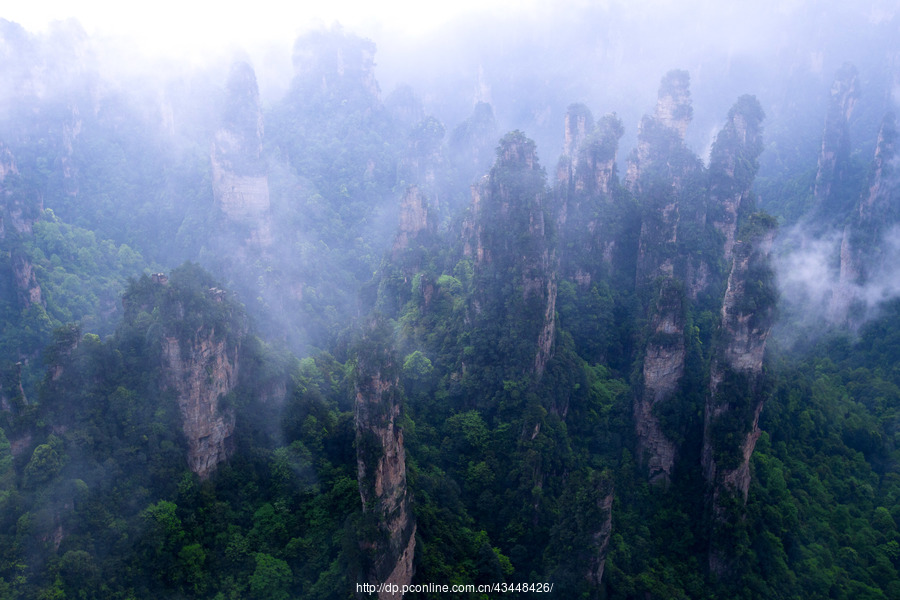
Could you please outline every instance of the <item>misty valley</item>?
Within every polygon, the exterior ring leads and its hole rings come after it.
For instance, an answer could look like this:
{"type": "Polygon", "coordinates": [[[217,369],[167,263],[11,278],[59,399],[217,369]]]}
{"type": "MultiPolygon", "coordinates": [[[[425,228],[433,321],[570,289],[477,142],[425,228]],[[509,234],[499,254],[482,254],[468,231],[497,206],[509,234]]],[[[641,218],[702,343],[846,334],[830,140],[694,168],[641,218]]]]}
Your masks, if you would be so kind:
{"type": "Polygon", "coordinates": [[[900,10],[795,13],[790,37],[718,39],[679,46],[690,16],[653,37],[648,22],[614,3],[559,17],[568,29],[518,29],[488,20],[475,26],[481,41],[463,37],[409,58],[408,71],[378,56],[377,42],[335,25],[303,33],[270,64],[243,50],[200,65],[131,55],[69,20],[40,33],[0,18],[0,599],[166,598],[257,599],[405,598],[586,598],[613,599],[900,598],[900,151],[895,113],[900,101],[900,10]]]}

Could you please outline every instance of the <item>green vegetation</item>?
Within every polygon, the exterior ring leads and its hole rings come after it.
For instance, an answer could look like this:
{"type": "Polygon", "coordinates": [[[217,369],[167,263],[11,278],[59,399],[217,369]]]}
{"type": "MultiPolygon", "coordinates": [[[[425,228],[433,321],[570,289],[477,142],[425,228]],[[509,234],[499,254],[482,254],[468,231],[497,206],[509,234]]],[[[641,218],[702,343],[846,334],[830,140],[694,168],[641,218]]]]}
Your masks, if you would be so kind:
{"type": "MultiPolygon", "coordinates": [[[[613,113],[595,121],[584,104],[568,109],[587,126],[585,140],[549,181],[534,141],[518,130],[499,137],[492,105],[478,102],[467,119],[453,127],[428,114],[409,88],[382,104],[374,72],[374,43],[334,29],[303,36],[294,47],[296,75],[283,99],[261,106],[253,67],[239,62],[224,81],[189,83],[215,100],[211,109],[174,84],[151,110],[137,91],[84,89],[18,109],[9,144],[16,161],[0,188],[0,598],[346,599],[377,570],[391,571],[376,550],[389,547],[388,521],[404,511],[383,501],[385,469],[405,462],[405,495],[415,526],[412,584],[552,583],[557,598],[897,598],[900,587],[900,301],[888,302],[855,332],[838,328],[795,343],[771,334],[779,302],[768,243],[778,223],[798,221],[813,205],[813,162],[782,160],[783,171],[754,185],[763,146],[761,104],[751,95],[738,98],[713,146],[708,168],[663,118],[644,117],[625,183],[616,164],[626,125],[613,113]],[[239,176],[265,178],[271,204],[253,218],[232,220],[213,200],[212,151],[239,176]],[[222,442],[208,471],[190,468],[197,448],[222,442]],[[648,481],[656,452],[672,454],[669,477],[648,481]],[[401,198],[415,190],[423,201],[397,217],[401,198]],[[191,412],[199,391],[214,390],[212,404],[191,412]],[[767,212],[757,212],[754,187],[765,194],[767,212]],[[192,419],[209,428],[194,438],[186,425],[192,419]]],[[[843,231],[872,180],[858,154],[847,155],[821,225],[843,231]]],[[[895,226],[896,210],[883,207],[883,222],[864,221],[851,234],[868,261],[890,256],[891,247],[872,237],[895,226]]],[[[679,100],[673,119],[693,117],[686,71],[666,75],[659,94],[679,100]]],[[[896,134],[887,118],[880,151],[890,153],[896,134]]],[[[896,197],[896,184],[885,178],[884,200],[896,197]]]]}

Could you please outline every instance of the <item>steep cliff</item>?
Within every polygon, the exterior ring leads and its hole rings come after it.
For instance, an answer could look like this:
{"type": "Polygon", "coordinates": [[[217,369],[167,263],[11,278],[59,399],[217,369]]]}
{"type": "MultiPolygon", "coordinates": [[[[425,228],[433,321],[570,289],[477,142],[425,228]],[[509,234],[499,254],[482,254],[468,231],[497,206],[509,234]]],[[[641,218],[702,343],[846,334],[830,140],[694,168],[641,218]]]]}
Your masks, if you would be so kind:
{"type": "MultiPolygon", "coordinates": [[[[402,430],[399,426],[402,393],[399,387],[399,369],[391,348],[389,333],[383,323],[375,322],[367,332],[357,354],[355,412],[358,483],[363,510],[372,523],[374,535],[360,541],[366,560],[366,575],[371,583],[405,585],[410,583],[413,573],[416,524],[411,510],[406,478],[406,458],[402,430]]],[[[390,592],[382,592],[378,598],[392,598],[390,592]]]]}
{"type": "Polygon", "coordinates": [[[654,164],[658,164],[660,142],[672,146],[677,146],[683,143],[685,132],[693,116],[693,112],[689,88],[690,78],[686,71],[674,70],[666,74],[661,81],[656,108],[653,116],[645,116],[640,125],[637,146],[630,160],[625,181],[628,188],[632,190],[640,189],[642,177],[654,164]],[[672,134],[661,139],[657,129],[661,129],[672,134]]]}
{"type": "Polygon", "coordinates": [[[842,188],[845,183],[850,153],[849,121],[859,97],[859,79],[857,69],[849,64],[844,64],[837,72],[830,91],[828,110],[825,120],[823,137],[818,159],[814,192],[815,210],[823,214],[833,213],[845,195],[842,188]]]}
{"type": "Polygon", "coordinates": [[[504,136],[497,151],[497,160],[490,173],[473,192],[473,201],[465,228],[467,253],[473,256],[476,286],[473,306],[476,318],[489,338],[510,350],[506,364],[522,371],[533,371],[539,378],[551,356],[555,330],[555,308],[557,289],[558,256],[555,244],[555,219],[547,205],[551,199],[545,190],[545,175],[535,152],[535,144],[519,131],[504,136]]]}
{"type": "Polygon", "coordinates": [[[644,285],[658,276],[686,276],[691,258],[684,253],[679,257],[679,244],[683,242],[684,233],[693,234],[705,224],[707,175],[700,159],[684,145],[683,133],[691,119],[692,113],[688,88],[689,76],[685,71],[672,71],[665,76],[661,82],[657,107],[654,116],[645,115],[639,127],[637,147],[630,157],[625,183],[641,206],[641,226],[637,270],[637,286],[644,285]]]}
{"type": "Polygon", "coordinates": [[[646,293],[653,289],[652,299],[645,307],[649,324],[646,334],[640,385],[636,393],[633,410],[639,458],[647,464],[651,481],[669,483],[677,453],[675,445],[664,433],[657,414],[675,395],[684,372],[686,353],[684,340],[685,314],[696,269],[691,269],[694,253],[683,252],[684,232],[705,220],[706,174],[699,159],[683,145],[683,135],[692,115],[687,72],[673,71],[666,75],[661,83],[655,116],[645,116],[640,126],[637,149],[630,158],[626,184],[640,204],[641,224],[637,255],[635,285],[646,293]]]}
{"type": "Polygon", "coordinates": [[[710,368],[709,389],[705,405],[703,444],[701,458],[703,473],[709,487],[711,514],[715,528],[708,558],[711,571],[721,575],[728,570],[728,542],[716,536],[715,532],[742,518],[742,506],[746,502],[750,481],[749,461],[760,433],[758,422],[765,398],[763,364],[766,342],[773,323],[776,298],[773,272],[769,263],[769,256],[775,233],[775,220],[767,215],[755,214],[748,218],[734,247],[732,267],[722,307],[720,330],[710,368]]]}
{"type": "Polygon", "coordinates": [[[829,308],[829,317],[832,323],[858,325],[865,317],[865,303],[875,299],[861,297],[863,286],[890,264],[888,257],[884,236],[900,219],[900,209],[897,202],[900,190],[895,171],[897,160],[897,132],[894,114],[890,113],[884,117],[879,133],[868,184],[859,201],[849,223],[844,228],[840,252],[840,264],[839,279],[832,292],[829,308]],[[851,311],[853,305],[859,305],[864,310],[851,311]]]}
{"type": "Polygon", "coordinates": [[[611,270],[621,234],[623,210],[616,167],[618,143],[624,132],[621,122],[615,115],[606,115],[595,125],[589,110],[581,105],[572,105],[567,114],[565,127],[566,135],[565,153],[558,163],[555,194],[558,207],[562,272],[565,277],[572,277],[583,289],[611,270]]]}
{"type": "Polygon", "coordinates": [[[271,221],[268,179],[262,151],[263,122],[259,102],[259,94],[255,73],[249,64],[240,62],[233,65],[227,82],[225,104],[219,128],[212,143],[211,158],[214,196],[219,207],[227,218],[233,222],[251,226],[250,243],[257,246],[266,247],[271,243],[271,221]]]}
{"type": "Polygon", "coordinates": [[[599,588],[602,582],[613,527],[612,516],[612,509],[615,496],[613,483],[607,479],[602,479],[596,487],[595,492],[596,504],[601,516],[601,522],[592,537],[592,549],[593,553],[589,561],[589,567],[586,577],[591,584],[599,588]]]}
{"type": "Polygon", "coordinates": [[[238,384],[240,350],[246,327],[242,313],[224,290],[210,286],[211,278],[196,266],[187,265],[173,272],[171,280],[160,273],[149,279],[145,276],[123,296],[126,323],[135,324],[156,321],[145,334],[158,340],[160,368],[160,387],[173,393],[180,411],[182,428],[187,444],[187,461],[190,469],[202,478],[208,477],[231,453],[235,419],[234,410],[222,401],[238,384]]]}
{"type": "Polygon", "coordinates": [[[429,216],[430,210],[426,199],[417,186],[409,186],[401,202],[398,231],[391,249],[391,257],[394,262],[401,260],[406,252],[410,251],[420,235],[427,235],[435,230],[434,218],[429,216]]]}
{"type": "Polygon", "coordinates": [[[13,153],[0,141],[0,240],[9,256],[12,275],[12,285],[15,290],[19,307],[24,308],[33,305],[44,305],[41,288],[35,276],[33,265],[22,247],[22,240],[32,235],[34,224],[42,211],[42,202],[27,199],[14,183],[19,174],[13,153]]]}
{"type": "Polygon", "coordinates": [[[710,179],[709,220],[724,237],[724,256],[726,261],[730,261],[735,240],[738,218],[742,205],[748,201],[752,184],[759,167],[759,156],[763,149],[761,124],[764,114],[755,96],[746,95],[739,98],[728,114],[727,122],[716,138],[710,157],[709,174],[710,179]]]}
{"type": "Polygon", "coordinates": [[[670,483],[676,457],[676,445],[663,431],[657,412],[661,409],[660,404],[670,401],[674,396],[684,372],[686,353],[684,334],[685,323],[683,289],[673,278],[662,280],[652,315],[649,338],[645,347],[642,374],[643,386],[634,404],[634,418],[638,442],[638,459],[647,461],[648,475],[651,482],[670,483]]]}
{"type": "Polygon", "coordinates": [[[163,367],[167,386],[176,393],[182,419],[182,427],[188,443],[188,464],[190,469],[202,478],[208,477],[218,464],[225,461],[232,449],[231,439],[235,423],[233,411],[220,405],[221,399],[236,386],[238,367],[238,347],[229,347],[225,339],[216,339],[216,331],[200,329],[190,338],[184,339],[174,336],[166,336],[162,348],[163,367]]]}

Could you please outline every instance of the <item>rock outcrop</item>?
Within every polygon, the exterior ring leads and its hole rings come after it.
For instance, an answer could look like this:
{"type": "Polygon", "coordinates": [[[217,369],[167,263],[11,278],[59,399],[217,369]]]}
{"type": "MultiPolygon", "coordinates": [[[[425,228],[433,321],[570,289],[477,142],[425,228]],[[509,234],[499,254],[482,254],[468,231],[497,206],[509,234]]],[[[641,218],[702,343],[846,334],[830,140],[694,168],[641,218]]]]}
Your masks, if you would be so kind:
{"type": "Polygon", "coordinates": [[[171,280],[163,274],[143,278],[128,290],[122,300],[126,323],[155,321],[147,337],[158,336],[159,346],[160,377],[159,386],[175,396],[187,445],[187,462],[190,469],[204,480],[230,456],[235,422],[234,410],[224,400],[238,386],[239,366],[242,341],[246,333],[245,319],[239,307],[232,302],[224,290],[211,286],[212,278],[197,266],[188,264],[172,273],[171,280]]]}
{"type": "Polygon", "coordinates": [[[739,98],[729,112],[726,124],[717,137],[711,151],[709,171],[710,182],[709,219],[714,226],[724,237],[724,256],[726,261],[730,261],[735,240],[738,218],[741,208],[749,199],[752,184],[759,167],[758,159],[763,149],[761,123],[765,115],[755,97],[746,95],[739,98]]]}
{"type": "MultiPolygon", "coordinates": [[[[406,478],[406,458],[402,430],[399,426],[401,399],[397,361],[390,348],[389,334],[381,323],[374,323],[367,334],[357,360],[355,415],[358,477],[359,489],[364,513],[371,519],[377,532],[373,539],[363,539],[360,543],[367,559],[367,577],[371,583],[395,584],[401,586],[409,584],[413,574],[416,524],[411,510],[406,478]]],[[[394,597],[388,592],[380,592],[379,598],[388,599],[394,597]]]]}
{"type": "Polygon", "coordinates": [[[835,193],[844,182],[845,173],[850,155],[849,121],[859,96],[859,80],[856,68],[849,64],[844,64],[837,73],[831,88],[828,110],[825,121],[823,138],[818,160],[814,192],[815,210],[827,214],[834,209],[833,203],[840,201],[841,194],[835,193]]]}
{"type": "Polygon", "coordinates": [[[621,122],[614,114],[606,115],[595,125],[590,111],[582,105],[569,106],[565,127],[566,144],[564,154],[558,164],[555,194],[559,208],[558,225],[561,240],[563,275],[574,279],[584,289],[611,269],[616,248],[620,212],[616,163],[619,140],[624,132],[621,122]]]}
{"type": "Polygon", "coordinates": [[[15,160],[11,152],[4,144],[0,143],[0,242],[4,243],[9,254],[14,287],[19,306],[23,308],[33,305],[44,305],[41,288],[35,276],[33,265],[21,245],[21,238],[31,236],[34,224],[42,210],[42,202],[29,202],[18,193],[14,192],[9,184],[10,180],[19,175],[15,160]]]}
{"type": "Polygon", "coordinates": [[[232,67],[227,86],[225,105],[220,127],[216,132],[211,151],[214,196],[220,209],[230,221],[251,227],[250,244],[259,247],[268,247],[271,243],[271,220],[268,181],[262,150],[263,122],[259,102],[259,94],[255,73],[249,64],[240,61],[232,67]]]}
{"type": "MultiPolygon", "coordinates": [[[[709,389],[705,405],[703,443],[701,460],[704,476],[709,486],[711,511],[714,529],[726,526],[744,517],[739,507],[746,502],[750,481],[749,461],[760,433],[758,422],[765,398],[764,387],[763,362],[767,338],[774,321],[776,295],[773,273],[769,263],[769,255],[775,235],[775,222],[772,217],[756,214],[749,218],[734,249],[733,262],[721,313],[720,333],[710,369],[709,389]]],[[[728,548],[720,545],[714,532],[709,558],[710,571],[720,575],[728,571],[728,548]]]]}
{"type": "Polygon", "coordinates": [[[685,323],[682,288],[675,280],[669,278],[662,281],[653,313],[649,339],[645,348],[642,374],[643,386],[634,404],[634,417],[638,443],[638,459],[647,462],[648,476],[651,483],[670,483],[676,456],[676,444],[666,436],[656,413],[660,404],[670,401],[674,397],[684,372],[686,353],[684,334],[685,323]]]}
{"type": "Polygon", "coordinates": [[[593,586],[600,587],[605,569],[605,564],[608,553],[610,539],[612,535],[612,508],[615,496],[612,480],[603,478],[595,491],[596,503],[601,517],[601,521],[597,530],[593,533],[591,547],[592,553],[586,578],[593,586]]]}
{"type": "Polygon", "coordinates": [[[237,385],[239,347],[230,347],[224,337],[217,339],[215,329],[200,328],[189,339],[180,339],[176,336],[165,336],[162,348],[163,367],[167,386],[175,392],[182,419],[182,427],[188,443],[188,464],[190,469],[204,479],[208,477],[218,465],[226,460],[232,450],[231,438],[235,424],[233,411],[221,405],[221,399],[237,385]]]}
{"type": "Polygon", "coordinates": [[[673,147],[683,144],[684,137],[693,115],[689,86],[690,78],[686,71],[674,70],[666,74],[661,81],[656,108],[653,116],[645,116],[640,124],[637,147],[630,161],[625,181],[627,187],[634,191],[639,190],[642,176],[658,162],[660,142],[673,147]],[[661,131],[671,133],[667,136],[662,135],[661,131]]]}
{"type": "Polygon", "coordinates": [[[593,117],[589,109],[584,104],[573,104],[568,107],[565,118],[565,131],[564,139],[563,156],[569,158],[573,169],[577,167],[578,153],[588,135],[594,130],[594,122],[593,117]]]}
{"type": "Polygon", "coordinates": [[[403,252],[410,249],[411,245],[421,235],[431,233],[435,230],[433,219],[429,217],[429,205],[417,186],[408,187],[401,203],[398,231],[391,249],[391,257],[393,261],[401,260],[403,252]]]}
{"type": "Polygon", "coordinates": [[[889,113],[883,120],[879,133],[869,182],[848,225],[844,228],[840,252],[840,269],[838,282],[832,292],[829,308],[829,317],[833,324],[856,326],[865,316],[865,305],[860,311],[852,311],[853,305],[862,305],[874,299],[861,297],[862,288],[876,274],[890,264],[886,260],[883,235],[900,219],[900,189],[895,172],[897,160],[897,132],[894,114],[889,113]],[[850,316],[855,312],[856,318],[850,316]]]}
{"type": "Polygon", "coordinates": [[[555,333],[555,307],[557,291],[558,257],[552,239],[555,219],[548,214],[545,174],[538,161],[534,142],[518,131],[505,135],[498,148],[497,161],[490,174],[473,191],[473,203],[464,229],[466,254],[474,258],[476,285],[474,308],[476,316],[487,329],[496,333],[501,344],[509,343],[512,354],[508,363],[541,376],[551,356],[555,333]]]}
{"type": "Polygon", "coordinates": [[[688,88],[689,76],[685,71],[672,71],[662,79],[655,115],[643,117],[638,136],[638,147],[630,158],[626,184],[641,204],[641,226],[637,259],[636,286],[640,289],[655,290],[654,300],[646,307],[649,325],[643,357],[642,382],[635,396],[633,411],[638,442],[638,457],[648,466],[650,481],[666,484],[670,481],[676,457],[676,446],[663,431],[657,413],[674,397],[683,374],[686,354],[684,336],[686,303],[685,282],[697,276],[690,274],[691,257],[679,254],[679,233],[684,225],[704,220],[706,182],[702,162],[684,146],[683,136],[692,115],[688,88]]]}

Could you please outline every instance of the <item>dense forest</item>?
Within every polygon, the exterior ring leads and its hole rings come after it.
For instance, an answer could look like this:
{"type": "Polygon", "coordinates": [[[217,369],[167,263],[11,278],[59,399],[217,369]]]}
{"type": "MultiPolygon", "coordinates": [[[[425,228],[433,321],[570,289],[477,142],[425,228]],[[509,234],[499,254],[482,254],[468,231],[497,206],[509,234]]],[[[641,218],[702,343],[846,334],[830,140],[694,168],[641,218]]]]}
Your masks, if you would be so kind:
{"type": "Polygon", "coordinates": [[[774,74],[751,60],[727,59],[749,87],[723,100],[711,76],[725,68],[719,55],[632,74],[636,87],[587,98],[576,81],[562,102],[547,91],[555,66],[533,57],[522,79],[496,76],[498,63],[486,57],[461,102],[452,76],[432,91],[401,84],[385,95],[375,74],[376,43],[336,26],[303,34],[292,45],[293,70],[277,95],[266,96],[249,57],[165,75],[114,76],[100,43],[71,21],[39,34],[0,18],[0,400],[0,599],[163,598],[253,599],[397,597],[420,598],[839,598],[900,599],[900,229],[896,108],[900,86],[900,11],[885,15],[845,20],[845,33],[868,36],[850,55],[799,48],[788,73],[774,74]],[[555,121],[521,108],[535,85],[555,121]],[[654,87],[638,116],[627,94],[654,87]],[[706,143],[691,124],[715,125],[706,143]],[[463,586],[438,594],[432,585],[463,586]]]}

